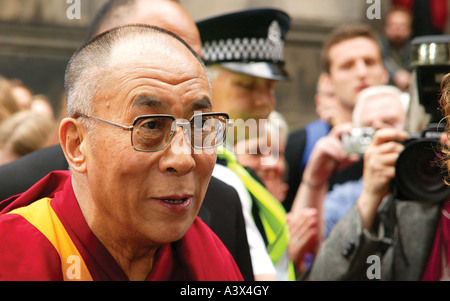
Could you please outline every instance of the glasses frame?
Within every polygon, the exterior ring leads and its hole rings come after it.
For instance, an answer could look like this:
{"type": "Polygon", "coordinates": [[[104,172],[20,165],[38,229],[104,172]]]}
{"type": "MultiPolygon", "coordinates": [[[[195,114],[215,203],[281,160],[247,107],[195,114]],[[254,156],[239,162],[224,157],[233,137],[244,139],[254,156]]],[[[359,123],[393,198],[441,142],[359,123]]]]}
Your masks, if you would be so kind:
{"type": "Polygon", "coordinates": [[[213,146],[205,147],[200,147],[195,145],[190,141],[193,139],[189,139],[191,146],[198,149],[208,149],[217,147],[222,144],[225,140],[227,133],[228,127],[232,127],[233,123],[229,118],[229,116],[227,113],[219,112],[215,112],[194,114],[189,121],[182,121],[169,114],[160,114],[144,115],[136,117],[133,121],[131,126],[126,126],[113,122],[109,121],[90,115],[79,112],[75,112],[75,118],[81,117],[91,119],[112,126],[119,128],[125,131],[130,131],[131,144],[136,151],[147,152],[156,152],[165,149],[171,142],[178,127],[182,127],[184,132],[188,126],[190,127],[192,121],[200,116],[220,116],[226,119],[225,129],[223,135],[222,141],[218,144],[213,146]],[[140,149],[135,146],[133,142],[133,135],[135,126],[140,120],[150,118],[156,118],[160,117],[172,119],[172,128],[170,136],[167,143],[163,146],[157,149],[153,150],[146,150],[140,149]]]}

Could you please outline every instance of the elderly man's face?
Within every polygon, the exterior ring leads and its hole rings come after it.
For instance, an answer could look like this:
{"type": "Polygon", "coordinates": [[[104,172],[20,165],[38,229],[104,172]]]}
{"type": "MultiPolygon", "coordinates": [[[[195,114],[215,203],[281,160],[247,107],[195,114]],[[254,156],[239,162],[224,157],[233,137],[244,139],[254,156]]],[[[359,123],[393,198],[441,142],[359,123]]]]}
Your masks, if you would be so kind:
{"type": "Polygon", "coordinates": [[[253,119],[257,121],[260,119],[266,119],[273,110],[275,105],[274,89],[276,81],[251,76],[230,71],[222,68],[219,73],[218,77],[214,81],[213,88],[213,92],[215,103],[217,110],[225,112],[229,114],[231,119],[240,119],[244,120],[253,119]]]}
{"type": "MultiPolygon", "coordinates": [[[[97,210],[94,225],[97,229],[103,227],[113,227],[113,231],[125,235],[132,241],[150,246],[177,240],[182,237],[194,221],[202,202],[216,159],[215,151],[195,154],[186,140],[182,145],[183,153],[171,145],[183,135],[181,128],[177,130],[171,144],[162,150],[154,152],[144,152],[136,151],[131,144],[130,132],[96,122],[92,135],[88,159],[88,175],[92,198],[97,210]]],[[[111,61],[113,65],[111,74],[107,76],[106,92],[97,97],[94,115],[99,118],[129,126],[135,118],[142,115],[159,114],[169,114],[178,119],[189,120],[195,112],[212,112],[209,82],[201,65],[187,49],[179,43],[174,42],[167,48],[157,47],[149,52],[124,43],[113,51],[111,61]],[[177,50],[166,51],[171,47],[177,50]]]]}
{"type": "Polygon", "coordinates": [[[360,122],[362,127],[372,127],[377,129],[388,128],[392,128],[403,129],[406,121],[406,113],[404,108],[399,99],[392,95],[376,95],[378,96],[373,96],[365,102],[361,110],[360,122]]]}

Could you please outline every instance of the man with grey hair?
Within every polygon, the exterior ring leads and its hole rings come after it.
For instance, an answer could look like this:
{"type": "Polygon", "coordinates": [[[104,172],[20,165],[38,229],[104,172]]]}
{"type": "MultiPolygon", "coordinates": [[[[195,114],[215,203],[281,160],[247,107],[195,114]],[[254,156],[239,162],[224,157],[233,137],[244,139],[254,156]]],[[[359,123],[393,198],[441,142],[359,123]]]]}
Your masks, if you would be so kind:
{"type": "MultiPolygon", "coordinates": [[[[324,211],[326,227],[324,234],[326,237],[333,226],[355,202],[361,191],[362,179],[350,180],[340,184],[335,184],[332,190],[328,191],[327,182],[338,165],[344,163],[359,160],[364,150],[364,144],[359,144],[361,148],[350,148],[352,140],[351,131],[371,130],[371,136],[377,129],[388,128],[393,128],[404,130],[406,124],[409,100],[409,96],[393,86],[382,85],[366,88],[357,95],[355,108],[352,123],[346,123],[336,127],[329,136],[319,139],[311,154],[311,161],[306,165],[305,172],[306,179],[311,179],[324,184],[316,187],[309,185],[300,188],[293,205],[294,211],[307,207],[318,207],[320,212],[324,211]]],[[[361,139],[355,142],[365,142],[361,139]]]]}
{"type": "Polygon", "coordinates": [[[188,45],[176,35],[159,28],[147,26],[125,26],[108,31],[83,46],[74,54],[67,68],[65,83],[69,116],[61,121],[59,133],[62,147],[71,171],[54,172],[14,200],[11,210],[0,215],[0,280],[243,280],[232,257],[219,239],[197,216],[211,176],[216,159],[216,147],[221,144],[226,133],[228,114],[212,112],[211,87],[202,61],[188,45]]]}
{"type": "MultiPolygon", "coordinates": [[[[351,135],[352,131],[370,130],[370,136],[377,130],[386,128],[391,129],[404,130],[407,116],[409,96],[393,86],[381,85],[368,87],[357,94],[352,123],[346,123],[335,127],[330,134],[318,140],[311,153],[311,157],[306,166],[304,176],[312,181],[324,184],[318,186],[304,185],[299,188],[292,209],[296,213],[313,208],[317,210],[319,218],[318,227],[319,237],[318,244],[329,235],[335,225],[355,204],[362,192],[364,183],[363,177],[337,184],[329,191],[327,183],[333,172],[339,165],[358,160],[367,146],[365,139],[369,138],[365,136],[357,140],[351,135]],[[350,148],[353,139],[359,147],[350,148]]],[[[392,157],[386,165],[392,164],[402,147],[386,151],[387,155],[392,157]]],[[[376,172],[367,168],[364,172],[367,180],[367,174],[376,172]]]]}

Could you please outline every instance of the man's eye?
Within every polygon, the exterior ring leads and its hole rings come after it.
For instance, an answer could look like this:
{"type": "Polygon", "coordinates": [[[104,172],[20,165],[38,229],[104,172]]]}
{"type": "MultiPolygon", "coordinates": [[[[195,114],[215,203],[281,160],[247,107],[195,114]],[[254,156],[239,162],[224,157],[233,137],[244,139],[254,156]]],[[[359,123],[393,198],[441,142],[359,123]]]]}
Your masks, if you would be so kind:
{"type": "Polygon", "coordinates": [[[354,64],[352,63],[354,62],[349,62],[344,64],[340,67],[344,70],[348,70],[352,68],[354,64]]]}
{"type": "Polygon", "coordinates": [[[256,88],[256,85],[254,83],[238,82],[237,81],[237,86],[238,86],[245,89],[252,90],[256,88]]]}
{"type": "Polygon", "coordinates": [[[377,64],[377,61],[374,59],[366,59],[365,62],[366,65],[369,66],[373,66],[377,64]]]}
{"type": "Polygon", "coordinates": [[[148,121],[143,124],[143,127],[147,129],[157,129],[161,126],[159,126],[159,122],[157,121],[148,121]]]}

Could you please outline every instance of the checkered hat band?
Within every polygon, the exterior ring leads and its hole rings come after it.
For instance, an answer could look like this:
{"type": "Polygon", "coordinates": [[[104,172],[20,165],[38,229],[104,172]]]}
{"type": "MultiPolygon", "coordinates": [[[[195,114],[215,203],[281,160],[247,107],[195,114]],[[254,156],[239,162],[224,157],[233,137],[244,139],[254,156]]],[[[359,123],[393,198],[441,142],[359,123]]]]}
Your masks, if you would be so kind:
{"type": "Polygon", "coordinates": [[[223,39],[216,41],[208,41],[204,42],[202,51],[203,57],[205,62],[215,62],[238,61],[245,61],[249,60],[254,61],[264,61],[279,62],[284,60],[283,54],[284,42],[280,40],[281,41],[275,43],[269,39],[263,38],[239,38],[231,39],[223,39]]]}

